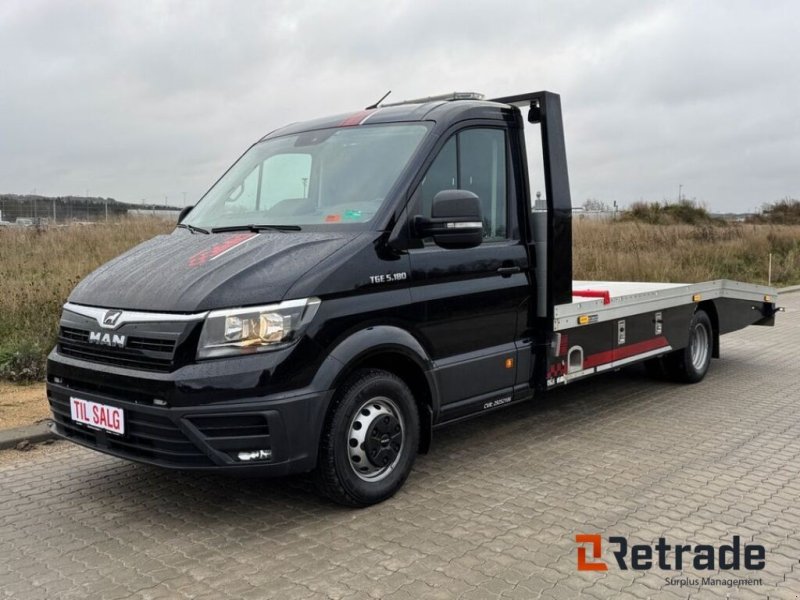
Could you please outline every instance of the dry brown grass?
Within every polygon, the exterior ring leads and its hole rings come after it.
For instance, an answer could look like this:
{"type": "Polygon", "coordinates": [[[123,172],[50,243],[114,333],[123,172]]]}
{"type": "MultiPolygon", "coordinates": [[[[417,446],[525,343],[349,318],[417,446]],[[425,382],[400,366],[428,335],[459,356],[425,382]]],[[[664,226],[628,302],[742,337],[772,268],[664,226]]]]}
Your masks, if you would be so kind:
{"type": "MultiPolygon", "coordinates": [[[[754,225],[750,224],[721,226],[651,225],[629,222],[576,220],[574,224],[574,274],[577,279],[688,282],[725,278],[766,284],[769,252],[773,252],[773,284],[779,286],[800,283],[800,226],[754,225]]],[[[171,230],[174,223],[155,219],[128,219],[117,223],[56,228],[39,233],[32,229],[0,231],[0,376],[22,379],[41,379],[46,354],[54,343],[61,306],[76,283],[93,269],[142,241],[171,230]]]]}
{"type": "Polygon", "coordinates": [[[36,361],[41,365],[41,358],[53,345],[61,307],[75,284],[93,269],[135,245],[158,234],[168,232],[175,224],[157,219],[127,219],[106,224],[60,227],[38,232],[34,228],[4,230],[0,231],[0,369],[11,360],[16,362],[15,372],[29,365],[34,376],[21,379],[37,378],[36,361]]]}
{"type": "Polygon", "coordinates": [[[800,283],[800,226],[733,224],[725,226],[653,225],[631,222],[616,222],[582,219],[576,219],[573,228],[574,241],[573,246],[574,273],[575,279],[638,281],[693,282],[724,278],[754,283],[767,283],[769,254],[773,253],[772,284],[779,287],[800,283]]]}

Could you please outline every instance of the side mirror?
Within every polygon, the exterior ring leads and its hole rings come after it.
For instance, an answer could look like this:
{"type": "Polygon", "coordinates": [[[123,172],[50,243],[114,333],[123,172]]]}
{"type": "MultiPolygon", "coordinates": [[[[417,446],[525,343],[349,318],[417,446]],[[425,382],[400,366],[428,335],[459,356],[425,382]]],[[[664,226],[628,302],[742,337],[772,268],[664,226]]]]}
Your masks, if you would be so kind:
{"type": "Polygon", "coordinates": [[[194,207],[193,205],[189,205],[189,206],[184,207],[179,213],[177,221],[179,223],[181,223],[184,219],[191,211],[194,207]]]}
{"type": "Polygon", "coordinates": [[[483,226],[480,200],[478,196],[470,191],[457,189],[441,191],[434,196],[431,219],[420,215],[414,217],[413,226],[415,235],[420,238],[433,237],[435,243],[444,248],[451,249],[470,248],[480,245],[483,239],[483,226]]]}

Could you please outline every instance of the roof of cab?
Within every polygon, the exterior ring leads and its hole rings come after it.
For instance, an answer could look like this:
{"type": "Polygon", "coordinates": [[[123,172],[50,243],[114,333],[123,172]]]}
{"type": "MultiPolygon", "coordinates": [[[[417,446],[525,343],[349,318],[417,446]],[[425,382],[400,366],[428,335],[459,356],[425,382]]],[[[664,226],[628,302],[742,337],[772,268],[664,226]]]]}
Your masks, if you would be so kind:
{"type": "Polygon", "coordinates": [[[480,118],[497,119],[501,117],[503,111],[514,110],[508,105],[490,101],[474,100],[451,100],[447,101],[438,101],[415,104],[400,104],[364,110],[290,124],[272,132],[261,139],[266,139],[309,131],[336,127],[357,126],[368,124],[429,121],[448,123],[468,118],[480,118]]]}

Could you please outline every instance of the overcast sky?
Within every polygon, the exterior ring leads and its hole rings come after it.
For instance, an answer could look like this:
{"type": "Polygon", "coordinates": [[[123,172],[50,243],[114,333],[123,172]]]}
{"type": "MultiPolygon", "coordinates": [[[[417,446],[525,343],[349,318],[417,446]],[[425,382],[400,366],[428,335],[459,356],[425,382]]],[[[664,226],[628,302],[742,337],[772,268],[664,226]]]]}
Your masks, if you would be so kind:
{"type": "Polygon", "coordinates": [[[126,201],[168,201],[175,204],[194,203],[248,144],[270,130],[290,122],[363,108],[391,89],[393,100],[459,90],[476,90],[490,97],[546,89],[562,94],[574,205],[591,198],[625,205],[636,200],[676,199],[679,189],[717,211],[745,211],[785,196],[800,198],[800,3],[789,1],[645,2],[641,0],[484,2],[419,0],[310,2],[292,1],[181,2],[115,1],[103,2],[4,0],[0,4],[0,192],[107,196],[126,201]]]}

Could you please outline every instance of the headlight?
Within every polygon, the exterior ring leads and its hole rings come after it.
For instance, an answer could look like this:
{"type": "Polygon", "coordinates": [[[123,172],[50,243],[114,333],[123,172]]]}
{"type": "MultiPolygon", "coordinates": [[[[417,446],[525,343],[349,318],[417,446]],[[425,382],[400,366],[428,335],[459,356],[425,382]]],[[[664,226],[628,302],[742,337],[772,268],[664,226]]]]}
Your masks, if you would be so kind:
{"type": "Polygon", "coordinates": [[[197,358],[202,359],[253,353],[283,347],[298,339],[307,325],[313,318],[320,304],[319,298],[298,299],[265,306],[210,311],[204,323],[198,347],[197,358]]]}

